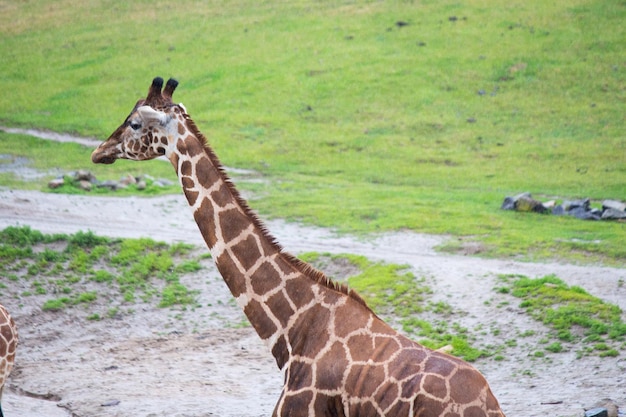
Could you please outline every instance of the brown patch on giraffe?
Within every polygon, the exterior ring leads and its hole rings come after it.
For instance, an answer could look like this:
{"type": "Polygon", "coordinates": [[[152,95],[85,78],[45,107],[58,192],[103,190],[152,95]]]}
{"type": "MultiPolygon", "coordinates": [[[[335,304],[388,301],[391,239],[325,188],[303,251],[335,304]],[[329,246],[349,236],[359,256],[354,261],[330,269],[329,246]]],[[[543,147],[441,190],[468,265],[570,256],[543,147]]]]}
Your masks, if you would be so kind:
{"type": "Polygon", "coordinates": [[[379,415],[378,411],[371,401],[367,401],[359,405],[358,414],[354,414],[357,415],[362,416],[360,415],[367,416],[375,416],[379,415]]]}
{"type": "MultiPolygon", "coordinates": [[[[396,332],[388,325],[379,318],[375,316],[375,319],[372,324],[371,329],[372,332],[379,335],[384,335],[395,336],[396,332]]],[[[413,344],[411,341],[410,345],[412,346],[413,344]]]]}
{"type": "Polygon", "coordinates": [[[378,387],[381,381],[385,381],[385,371],[384,366],[380,365],[355,364],[351,368],[346,380],[345,385],[347,393],[350,395],[358,397],[371,397],[378,387]]]}
{"type": "Polygon", "coordinates": [[[389,374],[401,381],[414,375],[416,375],[422,372],[422,366],[421,364],[426,357],[425,351],[415,349],[407,350],[409,349],[404,349],[398,353],[388,365],[389,374]]]}
{"type": "Polygon", "coordinates": [[[195,188],[195,184],[194,180],[190,177],[186,176],[180,177],[181,183],[185,191],[191,188],[195,188]]]}
{"type": "Polygon", "coordinates": [[[346,417],[343,411],[343,406],[341,397],[339,395],[331,396],[320,393],[317,393],[315,399],[314,408],[319,415],[335,417],[346,417]]]}
{"type": "Polygon", "coordinates": [[[186,133],[186,129],[184,125],[182,123],[178,123],[178,132],[181,136],[185,134],[186,133]]]}
{"type": "Polygon", "coordinates": [[[226,277],[237,276],[232,274],[240,275],[241,273],[236,265],[228,253],[224,252],[215,260],[218,269],[224,278],[224,280],[229,288],[234,297],[238,297],[247,290],[243,287],[241,288],[237,286],[235,282],[231,279],[226,277]]]}
{"type": "Polygon", "coordinates": [[[211,195],[212,200],[220,207],[224,207],[228,204],[232,202],[232,196],[228,187],[223,183],[218,190],[212,192],[211,195]]]}
{"type": "Polygon", "coordinates": [[[356,329],[360,329],[365,328],[369,319],[369,314],[354,314],[354,305],[348,302],[342,306],[338,307],[335,314],[334,331],[336,336],[342,338],[347,336],[356,329]],[[351,320],[346,320],[343,318],[349,316],[351,320]]]}
{"type": "Polygon", "coordinates": [[[311,364],[306,363],[301,361],[293,361],[289,366],[287,385],[290,387],[290,390],[300,390],[309,387],[311,387],[313,382],[312,379],[313,374],[311,364]]]}
{"type": "Polygon", "coordinates": [[[456,370],[459,364],[454,362],[456,362],[452,356],[443,355],[438,352],[433,352],[424,365],[424,372],[429,373],[437,374],[446,377],[456,370]]]}
{"type": "MultiPolygon", "coordinates": [[[[399,388],[397,384],[393,383],[386,383],[383,388],[379,390],[376,394],[377,398],[379,398],[379,406],[384,410],[386,410],[392,406],[397,400],[399,396],[399,388]]],[[[398,410],[394,413],[388,413],[386,414],[392,416],[395,415],[400,415],[398,410]]]]}
{"type": "Polygon", "coordinates": [[[465,409],[463,413],[463,417],[485,417],[485,412],[480,407],[476,406],[471,406],[466,409],[465,409]]]}
{"type": "Polygon", "coordinates": [[[241,235],[249,226],[249,222],[244,213],[236,208],[232,208],[221,212],[219,216],[219,220],[222,232],[222,237],[224,241],[229,242],[241,235]]]}
{"type": "Polygon", "coordinates": [[[398,343],[394,338],[387,337],[376,336],[373,340],[374,349],[378,351],[390,352],[394,352],[400,349],[400,345],[398,343]]]}
{"type": "Polygon", "coordinates": [[[199,195],[199,192],[190,190],[188,189],[184,189],[184,193],[190,205],[194,206],[199,195]]]}
{"type": "MultiPolygon", "coordinates": [[[[284,258],[281,253],[281,256],[275,256],[274,262],[279,269],[279,272],[285,275],[289,275],[295,272],[294,266],[284,258]]],[[[263,251],[267,256],[273,252],[274,248],[267,245],[262,244],[263,251]]]]}
{"type": "Polygon", "coordinates": [[[440,399],[445,399],[448,393],[448,388],[445,379],[437,375],[430,374],[424,377],[423,382],[424,391],[428,392],[431,395],[440,399]]]}
{"type": "Polygon", "coordinates": [[[431,417],[460,417],[458,413],[453,412],[449,412],[445,413],[448,404],[431,398],[420,398],[422,399],[418,402],[418,406],[415,413],[416,416],[431,417]]]}
{"type": "Polygon", "coordinates": [[[201,186],[207,189],[209,189],[212,185],[221,180],[219,172],[215,168],[211,163],[209,159],[203,157],[198,160],[195,166],[196,177],[200,185],[201,186]]]}
{"type": "Polygon", "coordinates": [[[186,155],[191,158],[204,153],[204,148],[200,142],[192,140],[186,140],[184,141],[178,141],[177,144],[178,151],[183,155],[186,155]]]}
{"type": "Polygon", "coordinates": [[[335,342],[332,346],[317,362],[316,385],[316,389],[327,390],[334,390],[339,389],[343,379],[344,371],[349,367],[349,362],[343,344],[339,342],[335,342]]]}
{"type": "Polygon", "coordinates": [[[192,175],[192,165],[190,161],[188,160],[184,160],[180,165],[179,173],[179,177],[191,177],[192,175]]]}
{"type": "MultiPolygon", "coordinates": [[[[409,415],[410,406],[410,402],[401,399],[396,401],[391,408],[387,407],[383,408],[387,411],[386,415],[393,416],[409,415]]],[[[386,403],[385,398],[383,398],[383,403],[386,403]]],[[[381,405],[382,407],[382,402],[381,405]]]]}
{"type": "Polygon", "coordinates": [[[272,348],[271,352],[275,359],[277,364],[278,368],[282,370],[285,364],[289,358],[289,354],[285,337],[281,335],[272,348]]]}
{"type": "Polygon", "coordinates": [[[349,348],[350,356],[353,361],[357,361],[364,362],[371,358],[372,358],[373,344],[373,338],[369,335],[356,335],[348,338],[347,344],[349,348]]]}
{"type": "Polygon", "coordinates": [[[477,382],[477,378],[483,379],[481,375],[476,371],[468,367],[459,369],[449,380],[450,390],[450,396],[451,400],[457,403],[464,404],[470,403],[479,397],[483,387],[486,385],[485,381],[481,381],[477,382]]]}
{"type": "Polygon", "coordinates": [[[289,298],[294,304],[297,308],[301,308],[308,304],[313,300],[314,296],[312,290],[308,287],[302,285],[302,281],[306,278],[300,277],[286,281],[285,286],[285,290],[289,298]]]}
{"type": "Polygon", "coordinates": [[[292,308],[285,295],[283,292],[278,292],[280,293],[275,294],[268,299],[267,303],[275,317],[277,317],[283,327],[286,327],[291,317],[295,312],[292,308]]]}
{"type": "Polygon", "coordinates": [[[253,291],[259,295],[263,295],[269,291],[273,290],[282,285],[281,277],[277,273],[273,266],[267,262],[263,262],[255,272],[251,276],[251,282],[253,291]]]}
{"type": "Polygon", "coordinates": [[[424,375],[420,374],[416,374],[409,377],[401,383],[401,399],[411,400],[416,393],[420,391],[421,381],[424,375]]]}
{"type": "Polygon", "coordinates": [[[217,242],[217,238],[215,232],[215,227],[210,226],[214,223],[213,218],[214,214],[212,205],[210,201],[204,198],[199,208],[194,212],[194,218],[209,248],[213,248],[217,242]]]}
{"type": "Polygon", "coordinates": [[[283,413],[279,414],[282,416],[291,416],[304,415],[296,412],[296,410],[308,410],[309,406],[313,399],[314,393],[311,391],[305,391],[303,392],[298,392],[293,394],[285,393],[283,401],[283,413]],[[293,415],[291,412],[287,412],[288,411],[294,410],[293,415]]]}
{"type": "Polygon", "coordinates": [[[265,340],[273,335],[278,330],[275,324],[268,316],[260,303],[255,300],[250,300],[244,308],[244,312],[250,319],[250,321],[261,338],[265,340]]]}
{"type": "Polygon", "coordinates": [[[249,271],[257,262],[263,255],[260,250],[253,235],[250,235],[245,239],[241,241],[232,247],[232,251],[239,253],[243,253],[247,255],[244,257],[239,257],[238,259],[245,271],[249,271]]]}
{"type": "Polygon", "coordinates": [[[288,333],[289,340],[292,347],[292,353],[313,359],[321,349],[328,343],[329,337],[327,325],[330,317],[330,310],[319,305],[314,305],[310,308],[300,314],[288,333]]]}

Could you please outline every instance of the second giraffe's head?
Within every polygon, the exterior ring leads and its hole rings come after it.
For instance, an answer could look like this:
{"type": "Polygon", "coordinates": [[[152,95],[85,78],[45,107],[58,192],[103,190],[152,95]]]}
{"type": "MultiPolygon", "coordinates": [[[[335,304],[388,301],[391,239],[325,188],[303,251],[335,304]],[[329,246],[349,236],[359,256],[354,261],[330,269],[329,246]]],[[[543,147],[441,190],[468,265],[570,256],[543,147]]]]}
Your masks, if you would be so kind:
{"type": "Polygon", "coordinates": [[[179,82],[170,78],[162,92],[163,79],[158,77],[153,80],[146,98],[138,101],[128,117],[92,154],[92,161],[96,163],[111,164],[118,159],[147,160],[168,154],[168,148],[175,145],[171,139],[180,134],[179,129],[180,123],[184,118],[186,111],[182,104],[173,104],[172,99],[173,93],[179,82]]]}

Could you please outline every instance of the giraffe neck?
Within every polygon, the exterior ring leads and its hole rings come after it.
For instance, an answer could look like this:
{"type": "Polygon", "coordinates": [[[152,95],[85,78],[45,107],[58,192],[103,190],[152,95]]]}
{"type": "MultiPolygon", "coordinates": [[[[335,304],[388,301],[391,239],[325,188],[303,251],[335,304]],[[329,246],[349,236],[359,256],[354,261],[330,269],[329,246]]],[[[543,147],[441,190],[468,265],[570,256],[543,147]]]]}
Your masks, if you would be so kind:
{"type": "Polygon", "coordinates": [[[285,342],[285,332],[290,319],[297,310],[299,303],[310,302],[314,297],[311,287],[302,290],[302,286],[314,287],[322,274],[287,254],[282,249],[268,233],[256,216],[250,210],[222,169],[219,161],[191,119],[186,118],[185,123],[189,133],[180,139],[168,156],[177,172],[185,195],[194,215],[195,220],[216,264],[219,271],[230,290],[252,325],[271,350],[281,368],[287,360],[291,349],[285,342]]]}

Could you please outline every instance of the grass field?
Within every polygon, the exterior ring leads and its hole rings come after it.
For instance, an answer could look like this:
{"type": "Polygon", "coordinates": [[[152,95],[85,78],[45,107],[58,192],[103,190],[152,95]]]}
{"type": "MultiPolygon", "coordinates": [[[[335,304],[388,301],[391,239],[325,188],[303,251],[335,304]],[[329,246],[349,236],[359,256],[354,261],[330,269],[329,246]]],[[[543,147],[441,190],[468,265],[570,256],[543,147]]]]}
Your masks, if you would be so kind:
{"type": "MultiPolygon", "coordinates": [[[[0,46],[3,93],[0,97],[0,123],[106,138],[124,118],[137,99],[144,96],[153,76],[176,77],[181,84],[174,98],[183,102],[226,166],[258,170],[269,181],[241,185],[260,196],[251,204],[264,214],[355,232],[407,229],[459,237],[459,248],[465,241],[480,241],[485,255],[530,259],[563,258],[576,261],[626,265],[626,224],[578,220],[500,211],[499,206],[505,196],[527,191],[541,199],[592,198],[597,206],[602,199],[626,200],[626,62],[624,55],[626,3],[597,0],[494,2],[413,1],[370,2],[136,1],[132,3],[56,1],[0,2],[0,46]]],[[[87,148],[56,144],[45,145],[20,136],[0,134],[0,152],[29,157],[34,165],[93,169],[87,148]]],[[[143,171],[162,176],[174,174],[166,163],[118,164],[102,174],[143,171]]],[[[4,174],[0,185],[28,186],[4,174]]],[[[444,249],[457,250],[454,241],[444,249]]]]}

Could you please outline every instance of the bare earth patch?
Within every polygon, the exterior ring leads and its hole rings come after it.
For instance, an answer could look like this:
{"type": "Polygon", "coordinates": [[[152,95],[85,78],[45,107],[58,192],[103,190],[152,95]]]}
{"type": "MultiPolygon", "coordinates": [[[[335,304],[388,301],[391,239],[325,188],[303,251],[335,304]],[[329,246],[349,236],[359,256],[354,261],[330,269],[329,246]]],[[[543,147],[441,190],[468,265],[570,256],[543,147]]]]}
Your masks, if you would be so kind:
{"type": "MultiPolygon", "coordinates": [[[[218,416],[246,417],[271,415],[283,381],[273,359],[252,329],[241,325],[244,319],[210,260],[206,260],[202,271],[184,277],[187,288],[199,290],[200,307],[191,310],[161,309],[147,303],[138,303],[116,317],[95,321],[86,320],[87,312],[79,306],[59,312],[44,312],[35,297],[12,297],[0,301],[9,308],[19,326],[20,336],[16,367],[3,396],[3,408],[6,416],[218,416]]],[[[517,345],[506,349],[503,360],[482,359],[474,363],[488,379],[507,416],[583,416],[583,408],[607,396],[626,409],[626,359],[623,353],[614,359],[589,356],[577,359],[574,350],[537,357],[532,355],[547,330],[519,309],[515,300],[492,290],[498,285],[497,274],[521,274],[532,278],[554,274],[571,285],[578,285],[597,297],[626,309],[626,269],[549,263],[525,263],[437,253],[432,248],[443,243],[445,238],[403,232],[378,235],[360,239],[337,235],[329,230],[270,220],[267,227],[288,251],[296,254],[309,251],[360,254],[372,259],[408,265],[417,277],[424,277],[434,292],[432,301],[445,301],[457,312],[453,319],[469,329],[483,328],[480,345],[503,344],[505,340],[517,339],[517,345]],[[536,334],[525,339],[518,336],[530,329],[536,334]]],[[[46,233],[74,233],[80,230],[111,237],[147,237],[168,242],[185,242],[203,246],[203,242],[183,197],[131,198],[73,196],[0,189],[0,229],[12,225],[26,225],[46,233]]],[[[330,265],[330,275],[351,274],[340,265],[330,265]]]]}

